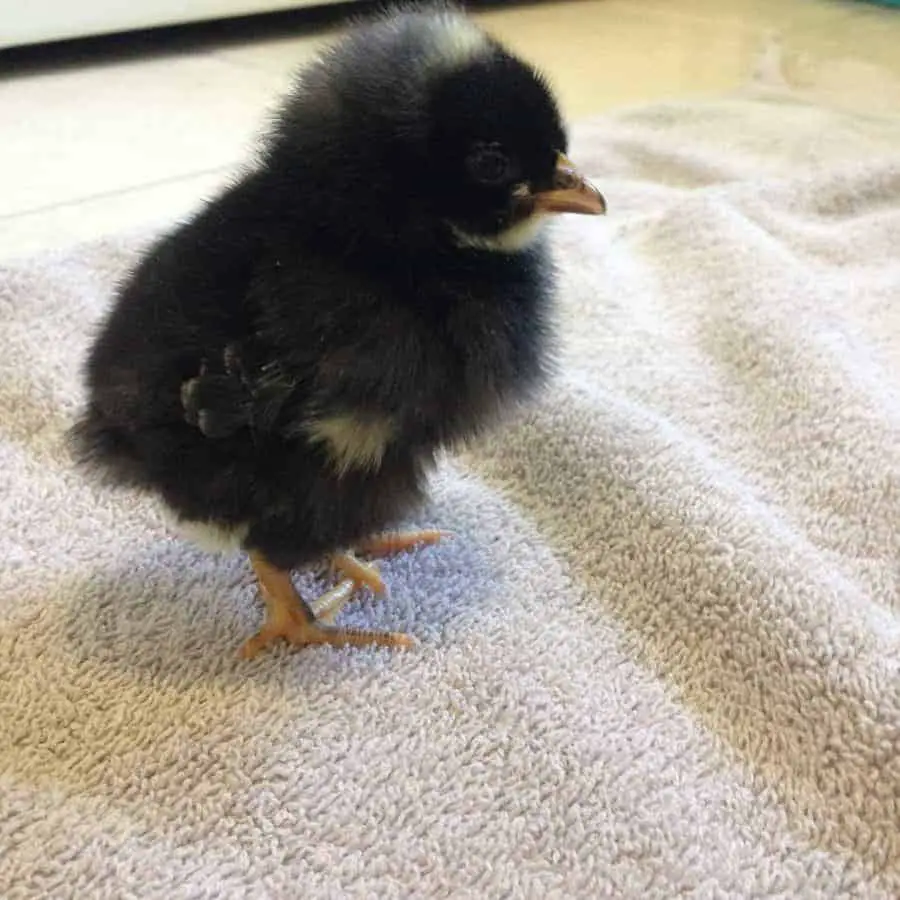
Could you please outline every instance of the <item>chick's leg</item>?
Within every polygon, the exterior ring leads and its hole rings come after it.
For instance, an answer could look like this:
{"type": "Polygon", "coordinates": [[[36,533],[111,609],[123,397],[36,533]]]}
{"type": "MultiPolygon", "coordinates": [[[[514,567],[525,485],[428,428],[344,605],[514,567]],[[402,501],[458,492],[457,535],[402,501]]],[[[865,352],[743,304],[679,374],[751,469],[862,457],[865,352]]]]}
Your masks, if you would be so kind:
{"type": "Polygon", "coordinates": [[[383,594],[386,589],[377,568],[371,564],[364,563],[351,553],[334,554],[330,560],[330,567],[333,572],[341,574],[344,578],[353,581],[357,588],[368,587],[377,595],[383,594]]]}
{"type": "Polygon", "coordinates": [[[252,658],[281,637],[295,646],[318,645],[326,644],[334,646],[368,646],[375,645],[396,648],[406,648],[415,644],[411,638],[403,634],[386,632],[381,633],[349,628],[338,628],[317,622],[313,613],[297,592],[289,573],[274,566],[258,553],[252,553],[250,557],[266,607],[266,618],[261,631],[242,646],[241,655],[246,658],[252,658]]]}
{"type": "Polygon", "coordinates": [[[329,567],[332,575],[340,575],[344,577],[333,588],[318,598],[312,605],[312,610],[317,621],[328,624],[332,623],[343,608],[361,588],[368,587],[377,597],[386,593],[386,587],[375,565],[361,561],[353,554],[348,552],[330,556],[329,567]]]}
{"type": "MultiPolygon", "coordinates": [[[[380,575],[374,565],[361,562],[352,554],[348,553],[332,557],[331,566],[346,577],[316,602],[315,612],[317,619],[324,622],[332,622],[361,585],[370,587],[377,596],[385,592],[385,587],[380,575]]],[[[374,557],[392,555],[420,545],[434,544],[447,537],[448,533],[433,529],[427,530],[381,534],[357,544],[356,551],[374,557]]]]}

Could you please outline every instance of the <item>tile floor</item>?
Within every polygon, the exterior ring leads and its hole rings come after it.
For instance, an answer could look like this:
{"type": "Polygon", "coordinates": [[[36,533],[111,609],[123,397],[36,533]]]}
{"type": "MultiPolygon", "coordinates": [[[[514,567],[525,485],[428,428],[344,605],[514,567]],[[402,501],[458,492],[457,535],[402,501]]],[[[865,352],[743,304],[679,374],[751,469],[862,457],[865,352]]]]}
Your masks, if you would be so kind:
{"type": "MultiPolygon", "coordinates": [[[[342,27],[332,15],[308,17],[298,14],[285,18],[263,18],[226,27],[166,33],[165,39],[142,37],[60,49],[0,54],[0,256],[6,258],[183,214],[220,184],[248,152],[255,132],[294,68],[342,27]]],[[[505,2],[479,6],[474,13],[493,31],[548,72],[571,119],[659,98],[723,92],[744,82],[773,38],[784,48],[785,72],[797,85],[826,94],[833,101],[900,112],[900,12],[853,0],[545,0],[528,3],[505,2]]]]}

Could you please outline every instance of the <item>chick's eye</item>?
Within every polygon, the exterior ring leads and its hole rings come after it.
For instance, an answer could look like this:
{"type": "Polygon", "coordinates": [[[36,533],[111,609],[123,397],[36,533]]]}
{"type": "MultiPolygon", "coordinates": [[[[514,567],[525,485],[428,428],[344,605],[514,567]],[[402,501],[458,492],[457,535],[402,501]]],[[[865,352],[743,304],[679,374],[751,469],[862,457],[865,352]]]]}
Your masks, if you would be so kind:
{"type": "Polygon", "coordinates": [[[476,147],[467,158],[467,168],[472,177],[477,181],[486,185],[497,185],[505,182],[508,178],[512,169],[510,160],[498,144],[486,144],[476,147]]]}

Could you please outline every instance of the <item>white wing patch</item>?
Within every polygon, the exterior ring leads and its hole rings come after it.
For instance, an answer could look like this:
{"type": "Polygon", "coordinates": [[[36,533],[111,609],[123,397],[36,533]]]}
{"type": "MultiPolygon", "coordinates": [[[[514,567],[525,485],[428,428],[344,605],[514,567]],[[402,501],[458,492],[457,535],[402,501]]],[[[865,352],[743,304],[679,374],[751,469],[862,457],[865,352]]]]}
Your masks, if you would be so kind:
{"type": "Polygon", "coordinates": [[[311,421],[307,426],[307,433],[311,442],[324,445],[338,473],[342,475],[352,470],[378,470],[394,432],[393,422],[387,417],[358,417],[346,414],[311,421]]]}

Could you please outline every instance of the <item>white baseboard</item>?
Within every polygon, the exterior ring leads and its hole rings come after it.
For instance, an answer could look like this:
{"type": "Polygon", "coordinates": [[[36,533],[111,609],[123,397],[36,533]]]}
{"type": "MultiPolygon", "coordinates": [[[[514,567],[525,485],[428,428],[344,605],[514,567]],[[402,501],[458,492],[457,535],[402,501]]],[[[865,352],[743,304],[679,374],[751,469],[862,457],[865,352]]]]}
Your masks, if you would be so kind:
{"type": "Polygon", "coordinates": [[[138,0],[9,0],[0,0],[0,47],[11,47],[155,27],[334,3],[340,0],[138,0]]]}

